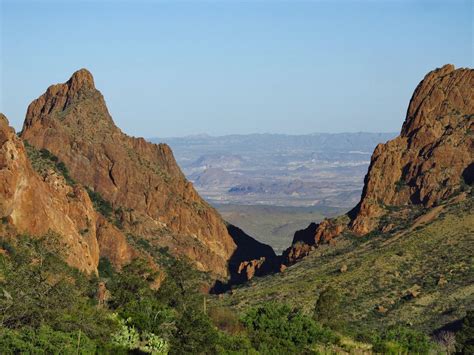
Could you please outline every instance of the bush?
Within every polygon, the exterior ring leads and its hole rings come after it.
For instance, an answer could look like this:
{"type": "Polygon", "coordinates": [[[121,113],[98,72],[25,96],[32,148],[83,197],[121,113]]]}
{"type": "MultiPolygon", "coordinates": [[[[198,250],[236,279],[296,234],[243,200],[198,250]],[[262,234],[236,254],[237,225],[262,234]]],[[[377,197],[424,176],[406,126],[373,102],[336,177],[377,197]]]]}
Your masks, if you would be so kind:
{"type": "Polygon", "coordinates": [[[32,146],[26,141],[24,141],[26,152],[32,166],[38,173],[42,175],[46,173],[48,169],[51,169],[63,176],[65,180],[68,185],[72,186],[76,184],[74,180],[70,175],[68,170],[64,163],[59,161],[59,158],[46,149],[37,150],[34,146],[32,146]]]}
{"type": "Polygon", "coordinates": [[[98,268],[98,272],[100,277],[109,279],[113,278],[116,273],[115,269],[114,268],[109,259],[105,257],[101,257],[99,260],[98,268]]]}
{"type": "Polygon", "coordinates": [[[138,350],[147,353],[152,353],[157,355],[162,354],[168,354],[169,346],[166,341],[153,333],[145,332],[141,333],[136,330],[134,326],[130,325],[131,321],[130,318],[126,320],[121,319],[119,320],[120,326],[119,330],[112,335],[112,342],[119,347],[133,351],[137,351],[138,350]]]}
{"type": "Polygon", "coordinates": [[[91,301],[90,295],[94,293],[95,282],[88,280],[85,275],[67,265],[60,257],[62,253],[61,244],[57,236],[53,234],[49,234],[42,238],[18,237],[11,241],[9,256],[0,255],[0,274],[6,276],[1,282],[1,287],[4,297],[0,297],[0,313],[2,314],[0,326],[7,328],[20,330],[26,327],[38,329],[45,325],[49,325],[53,330],[68,333],[80,331],[82,335],[104,342],[117,325],[111,320],[104,310],[97,309],[91,301]]]}
{"type": "Polygon", "coordinates": [[[341,297],[340,293],[334,288],[330,286],[323,290],[316,299],[313,316],[316,321],[334,328],[337,328],[339,325],[340,305],[341,297]]]}
{"type": "Polygon", "coordinates": [[[397,327],[392,327],[380,334],[374,336],[372,340],[374,351],[389,354],[411,353],[422,354],[427,354],[432,346],[427,336],[420,332],[406,327],[396,326],[397,327]]]}
{"type": "Polygon", "coordinates": [[[461,329],[456,335],[456,347],[459,352],[466,354],[474,354],[474,310],[469,310],[463,320],[461,329]]]}
{"type": "Polygon", "coordinates": [[[286,353],[301,352],[310,345],[316,343],[322,343],[327,344],[334,343],[338,343],[339,339],[332,331],[324,328],[318,324],[312,319],[304,314],[299,310],[290,308],[289,306],[275,303],[269,303],[262,306],[249,310],[243,318],[243,322],[249,333],[250,338],[255,348],[263,353],[286,353]]]}
{"type": "Polygon", "coordinates": [[[243,334],[235,335],[230,335],[224,332],[218,332],[218,342],[216,346],[216,353],[221,354],[238,354],[257,355],[261,353],[254,349],[250,340],[247,335],[243,334]]]}
{"type": "Polygon", "coordinates": [[[210,353],[214,353],[218,342],[218,332],[213,326],[208,316],[201,311],[191,308],[187,308],[176,322],[176,330],[173,335],[171,342],[171,354],[194,354],[197,352],[205,354],[210,353]]]}
{"type": "Polygon", "coordinates": [[[242,333],[244,329],[242,324],[238,316],[231,309],[222,307],[218,307],[216,308],[212,308],[209,312],[209,316],[214,325],[220,330],[232,335],[242,333]]]}
{"type": "Polygon", "coordinates": [[[48,326],[42,326],[36,330],[26,327],[16,331],[5,328],[0,328],[0,348],[3,354],[34,353],[48,353],[52,354],[67,353],[88,354],[95,353],[97,348],[97,344],[80,331],[66,332],[55,331],[48,326]]]}
{"type": "Polygon", "coordinates": [[[86,188],[90,198],[93,203],[94,209],[108,219],[111,219],[114,211],[111,204],[106,200],[97,192],[89,188],[86,188]]]}

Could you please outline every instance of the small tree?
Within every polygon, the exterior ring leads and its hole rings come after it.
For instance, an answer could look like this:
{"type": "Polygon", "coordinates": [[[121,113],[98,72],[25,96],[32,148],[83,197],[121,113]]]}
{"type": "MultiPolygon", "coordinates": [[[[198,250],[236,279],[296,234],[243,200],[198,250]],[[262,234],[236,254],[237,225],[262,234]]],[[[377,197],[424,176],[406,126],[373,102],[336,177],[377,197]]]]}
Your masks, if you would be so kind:
{"type": "Polygon", "coordinates": [[[463,321],[461,330],[456,334],[457,350],[462,353],[469,354],[474,354],[474,310],[469,310],[463,320],[463,321]]]}
{"type": "Polygon", "coordinates": [[[373,346],[373,350],[378,353],[383,353],[398,354],[402,353],[413,354],[428,354],[432,346],[429,339],[425,334],[414,329],[400,326],[392,326],[380,334],[377,334],[372,340],[373,346]]]}
{"type": "Polygon", "coordinates": [[[339,322],[340,314],[340,305],[341,297],[340,293],[336,289],[331,286],[329,286],[321,292],[317,298],[315,304],[313,318],[317,321],[328,326],[333,327],[337,326],[339,322]]]}
{"type": "Polygon", "coordinates": [[[171,340],[171,354],[191,354],[200,353],[205,354],[210,353],[214,353],[218,340],[218,334],[207,315],[198,310],[188,307],[184,311],[180,318],[176,321],[176,330],[171,340]]]}

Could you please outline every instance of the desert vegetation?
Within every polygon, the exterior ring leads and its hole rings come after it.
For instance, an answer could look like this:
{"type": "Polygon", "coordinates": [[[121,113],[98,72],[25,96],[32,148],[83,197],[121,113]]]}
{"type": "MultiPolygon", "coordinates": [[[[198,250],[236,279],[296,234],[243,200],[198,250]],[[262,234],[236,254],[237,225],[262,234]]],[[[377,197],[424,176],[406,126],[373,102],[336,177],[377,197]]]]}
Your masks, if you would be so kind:
{"type": "MultiPolygon", "coordinates": [[[[2,315],[0,322],[0,345],[3,353],[124,353],[135,352],[159,354],[175,354],[196,353],[196,348],[202,354],[256,354],[311,353],[339,351],[350,351],[355,349],[385,353],[425,353],[441,347],[423,333],[411,327],[395,325],[382,329],[373,328],[354,333],[341,321],[349,310],[341,303],[336,289],[327,288],[315,298],[314,306],[308,310],[280,301],[265,302],[261,300],[243,310],[206,301],[206,295],[198,291],[202,278],[186,261],[174,259],[168,262],[166,278],[158,290],[151,288],[157,274],[146,261],[138,259],[117,272],[106,258],[101,259],[98,276],[90,277],[68,266],[60,257],[63,252],[60,236],[50,234],[40,238],[22,237],[1,240],[0,269],[0,307],[2,315]],[[106,292],[101,295],[97,288],[100,283],[106,284],[106,292]]],[[[458,350],[468,352],[472,345],[472,311],[463,319],[463,326],[454,342],[458,350]]]]}

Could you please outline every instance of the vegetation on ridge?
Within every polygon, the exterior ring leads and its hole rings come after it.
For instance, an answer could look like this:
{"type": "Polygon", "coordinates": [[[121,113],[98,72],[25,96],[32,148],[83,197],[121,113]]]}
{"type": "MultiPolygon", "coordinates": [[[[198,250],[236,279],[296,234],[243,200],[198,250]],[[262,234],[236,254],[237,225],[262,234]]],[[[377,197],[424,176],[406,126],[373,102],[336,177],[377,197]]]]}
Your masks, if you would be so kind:
{"type": "Polygon", "coordinates": [[[39,175],[44,177],[47,173],[51,170],[57,173],[58,175],[63,176],[67,184],[71,186],[75,185],[76,183],[70,175],[68,170],[64,163],[59,160],[59,158],[46,149],[39,150],[30,144],[25,140],[24,144],[28,158],[30,161],[33,168],[39,175]]]}

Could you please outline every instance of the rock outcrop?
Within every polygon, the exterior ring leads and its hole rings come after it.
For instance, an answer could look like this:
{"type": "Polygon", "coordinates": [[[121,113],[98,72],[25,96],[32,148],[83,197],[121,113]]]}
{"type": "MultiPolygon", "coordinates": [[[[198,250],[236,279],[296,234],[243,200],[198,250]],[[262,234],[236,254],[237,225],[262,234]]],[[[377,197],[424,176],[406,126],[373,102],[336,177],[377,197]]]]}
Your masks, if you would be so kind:
{"type": "Polygon", "coordinates": [[[360,203],[345,216],[325,220],[319,224],[312,224],[306,229],[296,233],[292,245],[283,253],[283,263],[290,265],[308,254],[312,249],[323,243],[328,243],[345,231],[361,235],[380,229],[386,232],[394,228],[391,224],[379,225],[379,220],[394,208],[407,207],[419,205],[429,208],[459,192],[466,185],[472,185],[474,180],[474,69],[455,69],[453,65],[446,65],[427,74],[417,87],[411,99],[400,135],[387,143],[378,145],[374,151],[365,181],[360,203]]]}
{"type": "Polygon", "coordinates": [[[378,218],[386,213],[386,206],[422,205],[426,207],[431,207],[458,192],[463,182],[472,183],[472,169],[474,158],[473,132],[474,120],[474,69],[455,69],[453,65],[446,65],[427,74],[415,91],[411,99],[400,136],[384,144],[379,144],[373,153],[369,170],[366,176],[361,201],[357,208],[357,214],[350,226],[353,231],[359,234],[365,234],[377,228],[378,218]]]}
{"type": "Polygon", "coordinates": [[[115,228],[106,221],[101,221],[95,210],[86,190],[79,185],[68,185],[63,176],[52,170],[47,170],[41,175],[34,170],[28,158],[24,144],[9,125],[5,116],[0,113],[0,215],[2,222],[0,226],[0,235],[5,236],[15,236],[19,234],[28,234],[34,236],[42,236],[52,232],[61,236],[60,240],[64,245],[64,256],[68,264],[87,273],[96,273],[100,256],[117,255],[113,262],[116,268],[130,261],[133,253],[131,247],[126,242],[123,234],[115,233],[115,240],[110,243],[103,242],[109,237],[109,229],[115,228]],[[101,253],[101,246],[108,244],[105,255],[101,253]]]}
{"type": "Polygon", "coordinates": [[[95,87],[92,75],[85,68],[74,73],[67,83],[50,86],[45,93],[31,103],[28,109],[21,136],[25,140],[39,149],[46,148],[65,163],[74,179],[99,194],[112,205],[115,215],[127,233],[146,238],[162,247],[167,247],[172,254],[189,258],[199,270],[210,272],[221,279],[228,276],[228,264],[238,247],[219,214],[198,195],[191,183],[187,181],[176,163],[170,148],[164,144],[151,144],[140,138],[129,137],[116,127],[107,109],[103,96],[95,87]]]}

